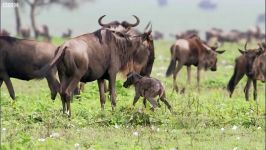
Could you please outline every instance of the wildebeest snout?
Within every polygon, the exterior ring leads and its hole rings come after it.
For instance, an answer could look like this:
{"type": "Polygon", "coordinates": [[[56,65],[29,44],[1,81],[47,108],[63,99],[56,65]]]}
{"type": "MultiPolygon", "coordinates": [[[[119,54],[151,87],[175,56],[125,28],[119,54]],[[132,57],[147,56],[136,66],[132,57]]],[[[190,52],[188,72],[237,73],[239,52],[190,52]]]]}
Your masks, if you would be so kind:
{"type": "Polygon", "coordinates": [[[123,83],[123,87],[127,88],[131,85],[128,83],[128,80],[127,80],[123,83]]]}

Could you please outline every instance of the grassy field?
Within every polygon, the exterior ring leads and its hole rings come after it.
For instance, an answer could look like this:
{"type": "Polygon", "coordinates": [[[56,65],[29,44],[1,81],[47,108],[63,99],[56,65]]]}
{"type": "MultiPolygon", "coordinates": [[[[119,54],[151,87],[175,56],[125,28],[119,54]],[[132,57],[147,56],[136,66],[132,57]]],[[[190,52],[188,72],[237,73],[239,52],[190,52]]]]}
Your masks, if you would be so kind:
{"type": "MultiPolygon", "coordinates": [[[[182,69],[178,77],[178,85],[182,87],[186,86],[186,92],[182,95],[172,92],[172,78],[166,78],[165,73],[169,62],[170,54],[169,48],[173,41],[156,41],[156,58],[152,76],[160,79],[165,86],[167,91],[167,98],[172,105],[175,113],[171,114],[164,106],[158,109],[154,112],[143,108],[141,99],[137,104],[136,107],[132,107],[134,92],[133,88],[127,89],[123,88],[122,84],[125,79],[120,75],[117,81],[117,107],[115,111],[111,111],[110,101],[107,102],[105,111],[101,111],[97,83],[94,82],[86,84],[86,90],[81,95],[81,99],[74,99],[72,106],[72,118],[69,119],[61,113],[61,102],[59,96],[54,102],[50,99],[50,95],[47,84],[45,80],[28,82],[12,79],[17,98],[14,103],[9,96],[6,87],[2,85],[1,92],[1,149],[73,149],[141,149],[202,150],[263,150],[265,147],[265,118],[264,87],[262,83],[258,83],[258,108],[250,92],[250,101],[245,101],[243,90],[246,82],[246,78],[242,80],[236,89],[232,98],[229,98],[226,88],[227,83],[232,75],[234,62],[235,57],[240,55],[237,48],[242,48],[243,44],[236,44],[226,43],[220,49],[228,50],[223,54],[218,57],[218,70],[215,72],[208,71],[202,73],[201,88],[200,94],[196,89],[196,67],[192,68],[192,85],[186,85],[186,68],[182,69]]],[[[59,44],[63,41],[60,39],[54,39],[54,43],[59,44]]]]}

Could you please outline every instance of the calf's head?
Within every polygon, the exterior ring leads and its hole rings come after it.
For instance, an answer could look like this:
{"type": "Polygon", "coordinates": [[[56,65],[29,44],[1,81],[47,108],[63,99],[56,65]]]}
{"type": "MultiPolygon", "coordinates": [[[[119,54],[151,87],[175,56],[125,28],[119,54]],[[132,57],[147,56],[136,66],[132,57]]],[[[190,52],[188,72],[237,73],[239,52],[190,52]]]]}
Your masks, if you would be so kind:
{"type": "Polygon", "coordinates": [[[139,79],[143,77],[138,74],[133,72],[131,72],[127,74],[127,80],[123,83],[123,87],[127,88],[131,86],[133,84],[137,82],[138,82],[139,79]]]}

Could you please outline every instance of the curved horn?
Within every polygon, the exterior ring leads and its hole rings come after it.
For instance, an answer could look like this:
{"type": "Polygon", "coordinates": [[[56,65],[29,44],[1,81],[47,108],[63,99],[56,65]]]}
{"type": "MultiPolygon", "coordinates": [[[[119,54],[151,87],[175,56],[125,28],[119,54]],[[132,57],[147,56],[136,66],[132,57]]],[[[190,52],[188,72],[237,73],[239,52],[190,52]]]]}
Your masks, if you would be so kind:
{"type": "Polygon", "coordinates": [[[102,15],[104,16],[101,16],[98,20],[99,25],[103,27],[109,26],[107,25],[109,24],[104,24],[103,25],[102,20],[106,15],[102,15]]]}
{"type": "Polygon", "coordinates": [[[133,16],[136,20],[137,22],[134,24],[132,24],[128,23],[130,27],[134,27],[138,25],[140,22],[139,18],[137,16],[133,15],[133,16]]]}
{"type": "Polygon", "coordinates": [[[149,22],[146,26],[144,30],[147,31],[149,27],[151,24],[151,22],[149,22]]]}
{"type": "Polygon", "coordinates": [[[245,44],[244,49],[247,50],[247,47],[248,39],[245,44]]]}

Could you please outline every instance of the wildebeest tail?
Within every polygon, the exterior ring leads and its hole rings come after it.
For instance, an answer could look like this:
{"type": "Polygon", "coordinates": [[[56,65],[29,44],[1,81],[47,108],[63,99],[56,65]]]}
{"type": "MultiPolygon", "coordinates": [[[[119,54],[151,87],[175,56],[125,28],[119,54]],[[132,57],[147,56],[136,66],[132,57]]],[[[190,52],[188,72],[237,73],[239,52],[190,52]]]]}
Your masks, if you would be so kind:
{"type": "Polygon", "coordinates": [[[244,74],[240,72],[239,68],[237,66],[237,61],[234,68],[234,72],[228,83],[227,87],[228,93],[229,91],[230,97],[231,97],[233,93],[236,86],[243,76],[244,74]]]}
{"type": "Polygon", "coordinates": [[[38,77],[36,78],[41,78],[45,77],[50,70],[62,59],[65,53],[65,51],[67,47],[61,47],[59,46],[56,51],[57,52],[53,59],[47,64],[39,70],[35,72],[35,75],[38,77]]]}
{"type": "MultiPolygon", "coordinates": [[[[171,75],[171,73],[172,75],[174,71],[176,66],[176,61],[175,57],[172,56],[170,63],[167,70],[166,75],[167,77],[171,75]]],[[[174,52],[176,50],[176,46],[174,45],[171,46],[171,51],[174,52]]],[[[171,54],[174,55],[173,53],[171,54]]]]}

